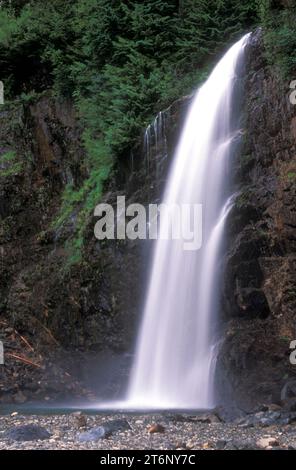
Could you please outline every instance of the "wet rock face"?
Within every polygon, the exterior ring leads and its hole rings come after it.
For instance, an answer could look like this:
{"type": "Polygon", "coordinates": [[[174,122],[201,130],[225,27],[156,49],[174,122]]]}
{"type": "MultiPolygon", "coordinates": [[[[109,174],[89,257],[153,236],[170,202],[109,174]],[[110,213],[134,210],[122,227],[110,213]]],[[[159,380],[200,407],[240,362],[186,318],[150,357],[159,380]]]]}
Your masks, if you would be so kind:
{"type": "MultiPolygon", "coordinates": [[[[1,172],[0,209],[0,242],[2,259],[0,287],[2,307],[0,313],[8,316],[12,324],[29,336],[38,346],[54,348],[58,344],[70,348],[98,349],[111,347],[122,349],[125,338],[115,307],[121,308],[115,297],[122,287],[126,266],[130,265],[130,273],[136,264],[133,258],[134,246],[129,250],[111,243],[103,249],[95,240],[92,232],[94,223],[91,217],[83,263],[66,274],[63,268],[68,260],[64,244],[72,234],[76,217],[70,217],[65,230],[61,234],[51,226],[61,207],[63,190],[70,183],[79,188],[88,173],[80,126],[70,102],[61,103],[46,95],[34,104],[28,105],[15,104],[13,108],[1,113],[0,157],[7,166],[7,171],[1,172]],[[8,161],[8,152],[15,154],[12,161],[8,161]],[[14,172],[13,165],[19,165],[14,172]]],[[[121,309],[122,315],[129,311],[121,309]]]]}
{"type": "Polygon", "coordinates": [[[280,390],[289,377],[295,375],[296,371],[289,363],[289,342],[296,338],[295,310],[296,306],[296,264],[295,247],[296,235],[295,212],[296,190],[296,136],[294,130],[296,119],[296,107],[289,102],[289,83],[283,83],[277,73],[269,68],[265,60],[262,34],[259,30],[253,36],[247,48],[247,76],[245,89],[244,124],[245,133],[240,158],[234,163],[235,175],[235,189],[240,192],[228,223],[228,246],[225,258],[225,282],[223,288],[223,302],[226,325],[226,335],[220,356],[220,363],[235,395],[242,403],[253,406],[256,401],[280,400],[280,390]]]}
{"type": "MultiPolygon", "coordinates": [[[[55,262],[63,255],[49,257],[56,248],[51,237],[44,239],[42,235],[49,229],[52,219],[58,211],[61,202],[60,198],[65,185],[70,182],[77,183],[84,175],[82,166],[83,153],[80,141],[80,132],[76,123],[73,109],[69,103],[59,103],[48,97],[44,97],[32,105],[26,105],[16,102],[0,114],[1,125],[0,138],[0,162],[6,167],[0,174],[0,205],[1,209],[0,226],[0,244],[2,257],[0,286],[1,300],[1,314],[8,312],[14,322],[23,322],[24,332],[27,325],[31,324],[30,333],[35,335],[38,322],[46,326],[46,318],[49,311],[47,296],[54,270],[60,263],[55,262]]],[[[56,268],[56,276],[60,272],[56,268]]],[[[41,336],[40,341],[45,341],[41,336]]]]}
{"type": "MultiPolygon", "coordinates": [[[[95,239],[93,231],[96,219],[90,216],[85,238],[82,261],[66,272],[64,268],[67,262],[66,242],[71,238],[77,222],[75,213],[70,216],[62,230],[56,230],[52,224],[60,211],[64,189],[69,182],[79,189],[88,175],[87,161],[82,138],[83,129],[70,102],[58,102],[49,93],[33,103],[16,103],[0,111],[0,320],[21,333],[43,358],[50,356],[53,362],[56,351],[58,362],[63,355],[62,350],[77,351],[95,355],[110,352],[112,362],[115,355],[129,352],[133,347],[144,295],[146,275],[149,264],[150,244],[145,241],[120,240],[101,242],[95,239]]],[[[112,176],[106,185],[102,201],[115,207],[117,195],[126,195],[128,205],[133,202],[147,204],[159,200],[179,130],[190,99],[189,97],[175,102],[166,113],[166,156],[162,155],[164,146],[152,136],[148,171],[141,138],[131,154],[116,162],[112,176]]],[[[3,377],[4,391],[0,392],[0,401],[15,401],[11,392],[16,382],[13,376],[14,366],[11,359],[3,377]]],[[[127,358],[127,366],[122,367],[118,379],[119,384],[107,386],[109,398],[121,389],[130,363],[127,358]]],[[[28,366],[24,374],[20,372],[17,382],[25,389],[31,375],[28,366]]],[[[78,360],[76,369],[67,360],[72,375],[83,373],[83,360],[78,360]]],[[[25,391],[27,399],[36,399],[36,394],[25,391]]],[[[52,375],[49,369],[43,377],[52,375]]],[[[50,397],[57,395],[43,392],[50,397]]],[[[0,340],[2,328],[2,322],[0,326],[0,340]]],[[[2,338],[8,342],[6,335],[2,338]]]]}
{"type": "Polygon", "coordinates": [[[75,110],[72,103],[66,100],[62,101],[50,99],[45,96],[35,103],[31,105],[27,111],[27,120],[31,130],[30,135],[26,137],[31,137],[31,146],[33,155],[39,164],[37,166],[38,177],[50,181],[52,192],[58,192],[63,188],[65,184],[71,183],[77,186],[83,181],[87,174],[87,169],[84,165],[84,152],[81,140],[81,130],[79,127],[75,110]]]}

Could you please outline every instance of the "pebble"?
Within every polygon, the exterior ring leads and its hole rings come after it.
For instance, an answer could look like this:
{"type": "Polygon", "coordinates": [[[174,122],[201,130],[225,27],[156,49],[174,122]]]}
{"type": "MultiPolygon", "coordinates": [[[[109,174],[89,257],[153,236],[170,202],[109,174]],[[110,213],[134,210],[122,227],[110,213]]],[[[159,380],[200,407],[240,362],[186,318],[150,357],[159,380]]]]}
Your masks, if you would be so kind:
{"type": "Polygon", "coordinates": [[[87,432],[81,433],[83,434],[78,435],[78,440],[81,442],[95,442],[106,437],[106,432],[104,428],[105,427],[100,426],[95,428],[94,428],[87,432]]]}
{"type": "Polygon", "coordinates": [[[148,433],[152,434],[155,433],[163,433],[165,432],[165,428],[162,425],[158,424],[154,424],[148,427],[148,433]]]}
{"type": "Polygon", "coordinates": [[[78,428],[77,429],[86,427],[87,425],[87,417],[81,412],[77,412],[72,414],[74,418],[74,427],[78,428]]]}
{"type": "Polygon", "coordinates": [[[40,426],[33,424],[30,422],[23,426],[12,427],[5,432],[4,437],[9,440],[18,441],[30,441],[50,439],[51,435],[46,429],[40,426]]]}
{"type": "Polygon", "coordinates": [[[164,450],[181,449],[196,450],[203,449],[207,451],[214,449],[255,449],[262,448],[262,439],[268,439],[265,449],[296,449],[296,423],[286,424],[277,424],[268,429],[268,435],[265,428],[259,423],[254,422],[251,427],[242,428],[238,423],[218,423],[214,426],[210,423],[196,421],[192,419],[188,419],[188,415],[184,414],[184,419],[176,418],[171,414],[169,418],[165,415],[159,413],[154,415],[110,414],[101,413],[97,415],[86,415],[87,421],[86,427],[79,431],[74,425],[76,415],[55,415],[39,416],[8,415],[0,416],[0,450],[31,449],[57,450],[61,449],[76,450],[91,450],[95,449],[112,450],[140,449],[145,450],[164,450]],[[47,431],[50,436],[42,440],[26,441],[9,439],[8,432],[20,426],[38,426],[47,431]],[[109,435],[95,440],[82,440],[78,438],[85,433],[93,433],[96,428],[107,430],[109,435]],[[148,433],[146,424],[163,426],[165,421],[165,432],[148,433]]]}
{"type": "Polygon", "coordinates": [[[271,447],[276,447],[280,446],[279,441],[275,438],[268,436],[269,437],[264,437],[259,439],[256,443],[258,447],[265,449],[271,447]]]}

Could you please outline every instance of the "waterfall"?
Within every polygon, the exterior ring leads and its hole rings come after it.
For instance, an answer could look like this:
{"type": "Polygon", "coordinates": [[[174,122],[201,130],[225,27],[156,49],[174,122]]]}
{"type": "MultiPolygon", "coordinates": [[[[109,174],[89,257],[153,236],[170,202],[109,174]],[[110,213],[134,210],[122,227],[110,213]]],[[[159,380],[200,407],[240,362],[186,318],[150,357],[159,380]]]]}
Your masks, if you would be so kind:
{"type": "MultiPolygon", "coordinates": [[[[216,328],[219,308],[220,259],[225,223],[233,202],[230,192],[229,166],[239,129],[233,117],[233,104],[239,66],[248,35],[230,48],[215,68],[206,82],[197,92],[189,111],[168,178],[162,202],[170,206],[174,204],[203,204],[203,247],[196,251],[184,251],[182,240],[156,240],[154,249],[153,258],[142,323],[140,327],[128,392],[127,401],[131,407],[168,408],[209,408],[215,404],[214,378],[217,344],[216,328]]],[[[151,130],[158,135],[158,128],[163,125],[160,118],[146,130],[145,144],[150,162],[151,130]]]]}
{"type": "Polygon", "coordinates": [[[150,174],[151,158],[152,153],[156,156],[155,161],[156,169],[155,173],[157,178],[161,171],[162,165],[167,157],[167,150],[166,127],[166,116],[167,110],[159,112],[152,123],[148,125],[145,131],[144,136],[144,151],[146,170],[147,174],[150,174]]]}

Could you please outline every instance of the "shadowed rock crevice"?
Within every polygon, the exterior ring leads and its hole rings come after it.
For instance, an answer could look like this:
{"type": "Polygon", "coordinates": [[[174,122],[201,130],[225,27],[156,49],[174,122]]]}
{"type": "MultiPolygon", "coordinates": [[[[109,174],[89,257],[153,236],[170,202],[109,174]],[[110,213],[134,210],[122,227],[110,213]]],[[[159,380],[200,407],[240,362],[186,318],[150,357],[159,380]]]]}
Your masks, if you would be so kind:
{"type": "Polygon", "coordinates": [[[296,305],[295,236],[295,208],[296,192],[294,179],[296,167],[296,139],[293,131],[296,109],[289,101],[289,83],[284,83],[275,71],[266,64],[262,33],[259,29],[252,37],[247,52],[247,75],[245,87],[244,124],[244,137],[240,159],[234,163],[238,194],[235,207],[230,216],[228,230],[228,248],[225,258],[225,283],[223,291],[224,316],[226,320],[225,337],[217,366],[223,369],[233,393],[241,404],[252,407],[259,402],[279,401],[282,388],[288,379],[295,377],[295,369],[289,362],[289,344],[296,336],[295,309],[296,305]]]}

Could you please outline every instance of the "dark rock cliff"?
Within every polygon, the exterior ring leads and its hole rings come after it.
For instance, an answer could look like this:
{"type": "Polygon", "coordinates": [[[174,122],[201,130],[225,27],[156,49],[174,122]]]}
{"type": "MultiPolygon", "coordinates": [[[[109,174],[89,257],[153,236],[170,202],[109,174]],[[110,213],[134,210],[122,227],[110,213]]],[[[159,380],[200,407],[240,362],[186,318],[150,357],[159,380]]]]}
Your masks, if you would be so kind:
{"type": "MultiPolygon", "coordinates": [[[[24,337],[35,350],[34,364],[39,353],[42,358],[42,367],[48,369],[47,357],[51,363],[61,363],[76,376],[92,383],[98,391],[101,386],[92,379],[94,369],[101,367],[103,380],[107,382],[117,375],[116,385],[101,393],[109,395],[121,389],[129,362],[128,354],[132,351],[140,312],[144,281],[149,260],[150,244],[142,241],[116,240],[99,242],[94,235],[95,219],[91,214],[86,232],[82,261],[64,270],[67,260],[66,243],[75,228],[76,216],[75,210],[63,226],[57,230],[52,223],[61,208],[64,188],[69,182],[79,188],[87,175],[87,165],[82,142],[82,129],[71,102],[58,102],[48,93],[33,103],[16,102],[0,110],[0,246],[1,254],[0,277],[0,337],[4,342],[5,351],[15,353],[14,337],[16,333],[24,337]]],[[[147,204],[159,198],[181,120],[180,116],[189,101],[185,98],[175,103],[164,113],[167,123],[162,130],[162,139],[166,141],[164,153],[164,142],[156,142],[151,129],[149,171],[141,140],[126,162],[118,161],[106,186],[102,201],[116,207],[117,196],[125,194],[128,203],[134,202],[147,204]]],[[[36,371],[30,366],[6,356],[6,366],[2,370],[4,377],[0,391],[0,400],[9,401],[18,400],[20,387],[24,397],[43,399],[46,394],[53,398],[61,397],[64,383],[51,385],[51,391],[46,391],[46,382],[42,390],[38,384],[48,378],[46,372],[34,378],[35,385],[29,384],[36,371]]],[[[28,350],[21,347],[18,354],[27,358],[28,350]]]]}
{"type": "Polygon", "coordinates": [[[228,227],[228,249],[225,259],[225,280],[223,292],[224,313],[226,322],[224,342],[220,354],[219,363],[228,381],[230,397],[235,397],[242,406],[252,407],[257,403],[279,401],[283,385],[296,377],[296,368],[289,363],[290,343],[296,336],[295,310],[296,306],[296,259],[295,255],[296,239],[296,107],[289,102],[289,83],[283,83],[278,73],[266,64],[262,32],[258,31],[252,37],[247,50],[244,119],[244,136],[242,150],[239,160],[234,163],[236,182],[236,188],[239,192],[235,208],[230,217],[228,227]]]}
{"type": "MultiPolygon", "coordinates": [[[[126,376],[130,359],[124,354],[132,352],[144,291],[143,287],[149,263],[150,245],[139,241],[119,241],[97,242],[93,233],[95,218],[91,216],[86,233],[82,261],[68,270],[64,269],[67,259],[65,244],[75,227],[76,215],[74,211],[62,229],[53,229],[52,223],[61,208],[64,187],[69,181],[79,188],[88,172],[81,136],[82,130],[72,105],[67,102],[60,103],[48,94],[34,103],[15,103],[0,111],[0,248],[1,252],[0,279],[0,321],[5,344],[11,340],[15,330],[32,344],[37,355],[41,353],[43,371],[34,382],[32,375],[35,370],[20,363],[18,369],[12,358],[8,359],[0,392],[0,401],[19,400],[19,389],[23,394],[23,400],[31,397],[40,399],[61,397],[61,391],[57,383],[45,382],[52,373],[46,358],[52,363],[63,358],[66,370],[81,378],[92,375],[92,366],[86,375],[83,367],[88,359],[97,368],[107,366],[119,380],[101,394],[119,393],[126,376]],[[116,374],[110,355],[124,358],[116,364],[116,374]]],[[[224,278],[222,293],[224,336],[218,360],[218,390],[224,401],[236,399],[240,407],[252,408],[259,403],[277,401],[285,384],[295,378],[296,370],[289,362],[289,344],[296,336],[295,320],[296,294],[295,254],[296,238],[295,186],[296,178],[296,107],[289,102],[289,83],[283,83],[276,72],[266,64],[262,36],[259,31],[252,38],[246,52],[247,56],[242,150],[238,159],[234,161],[234,191],[240,192],[228,223],[224,278]]],[[[126,195],[128,201],[146,204],[159,200],[173,150],[190,96],[175,103],[165,113],[167,123],[162,137],[167,142],[156,142],[152,131],[149,170],[140,144],[125,162],[117,162],[111,177],[106,185],[103,200],[115,206],[117,196],[126,195]]],[[[61,380],[61,386],[71,395],[71,388],[61,380]]]]}

